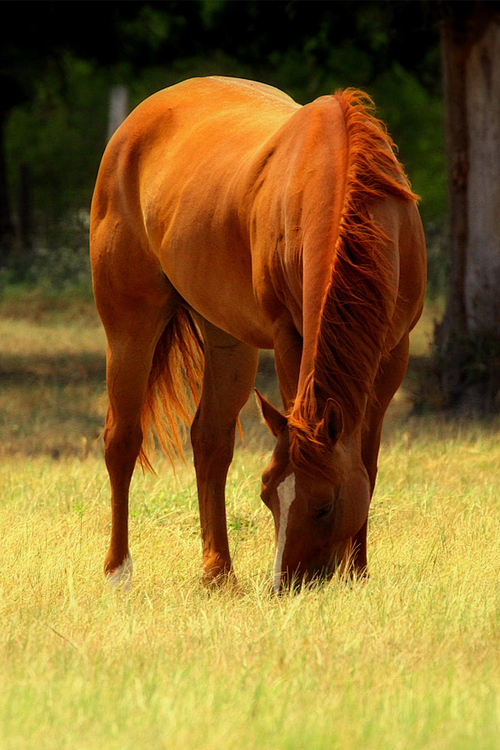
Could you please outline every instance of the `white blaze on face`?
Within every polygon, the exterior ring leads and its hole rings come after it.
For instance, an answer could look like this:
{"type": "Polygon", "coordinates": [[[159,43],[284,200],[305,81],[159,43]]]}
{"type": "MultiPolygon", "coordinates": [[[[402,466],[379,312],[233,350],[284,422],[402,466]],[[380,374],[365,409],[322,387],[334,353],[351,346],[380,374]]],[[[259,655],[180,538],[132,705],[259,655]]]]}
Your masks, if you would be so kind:
{"type": "Polygon", "coordinates": [[[279,526],[278,535],[274,565],[274,588],[275,594],[279,592],[281,584],[282,561],[286,540],[289,511],[292,503],[295,499],[295,474],[291,473],[278,487],[277,492],[279,503],[279,526]]]}

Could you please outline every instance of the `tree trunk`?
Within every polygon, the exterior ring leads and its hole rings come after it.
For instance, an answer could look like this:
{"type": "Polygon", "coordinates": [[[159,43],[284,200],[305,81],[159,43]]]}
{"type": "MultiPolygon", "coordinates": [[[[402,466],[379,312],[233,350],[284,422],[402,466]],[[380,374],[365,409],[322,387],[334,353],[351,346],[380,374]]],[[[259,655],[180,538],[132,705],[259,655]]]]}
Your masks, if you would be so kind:
{"type": "Polygon", "coordinates": [[[497,3],[484,4],[478,1],[450,4],[453,12],[442,21],[441,37],[444,83],[446,140],[449,199],[451,268],[448,304],[443,321],[436,331],[436,359],[445,406],[457,408],[472,408],[481,412],[500,410],[500,16],[497,3]]]}

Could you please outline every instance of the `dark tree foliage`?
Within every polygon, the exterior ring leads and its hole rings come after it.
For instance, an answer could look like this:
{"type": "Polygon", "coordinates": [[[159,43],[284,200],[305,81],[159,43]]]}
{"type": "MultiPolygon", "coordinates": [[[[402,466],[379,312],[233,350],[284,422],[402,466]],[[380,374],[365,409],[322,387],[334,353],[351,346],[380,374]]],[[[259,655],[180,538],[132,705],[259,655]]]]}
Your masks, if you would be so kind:
{"type": "MultiPolygon", "coordinates": [[[[12,198],[9,194],[5,153],[5,130],[8,118],[14,108],[33,100],[42,81],[50,81],[47,86],[57,84],[64,97],[67,82],[64,61],[67,55],[88,60],[99,66],[109,66],[125,63],[138,67],[147,65],[162,59],[166,62],[188,51],[192,53],[201,28],[201,14],[197,3],[170,2],[166,3],[114,2],[13,2],[9,4],[8,22],[0,25],[0,88],[2,95],[0,106],[0,265],[7,263],[16,247],[15,235],[11,209],[12,198]],[[168,51],[155,37],[152,21],[148,14],[154,5],[163,6],[160,10],[169,20],[168,51]]],[[[19,165],[19,174],[25,165],[19,165]]]]}
{"type": "MultiPolygon", "coordinates": [[[[423,184],[434,216],[442,210],[443,183],[428,175],[439,172],[442,158],[438,132],[436,149],[424,144],[428,136],[414,115],[427,107],[429,122],[439,121],[439,55],[437,41],[437,3],[430,0],[394,0],[337,2],[304,0],[168,0],[164,2],[9,2],[8,23],[0,25],[0,84],[2,92],[0,115],[0,263],[8,264],[17,253],[25,267],[31,263],[29,232],[38,233],[89,203],[93,178],[104,142],[107,90],[114,82],[128,84],[133,105],[152,91],[192,75],[223,74],[257,78],[284,89],[302,103],[342,85],[359,86],[375,94],[383,115],[391,120],[405,160],[419,142],[429,155],[424,161],[416,151],[413,170],[419,190],[423,184]],[[8,150],[10,170],[7,180],[4,133],[11,132],[8,150]],[[14,112],[16,127],[8,130],[14,112]],[[41,149],[40,137],[47,141],[41,149]]],[[[48,245],[58,242],[51,236],[48,245]]]]}
{"type": "Polygon", "coordinates": [[[318,69],[332,60],[332,50],[353,47],[358,51],[369,56],[371,61],[370,76],[372,80],[390,67],[395,60],[418,75],[430,86],[434,88],[439,77],[436,73],[437,56],[433,64],[429,64],[429,52],[435,46],[436,32],[435,24],[436,18],[432,3],[407,0],[394,0],[347,2],[305,2],[301,0],[276,0],[272,2],[253,1],[249,2],[221,2],[210,16],[208,22],[210,42],[242,60],[254,64],[261,60],[268,62],[277,51],[281,54],[297,50],[313,56],[318,69]],[[227,38],[227,28],[238,29],[238,33],[227,38]]]}

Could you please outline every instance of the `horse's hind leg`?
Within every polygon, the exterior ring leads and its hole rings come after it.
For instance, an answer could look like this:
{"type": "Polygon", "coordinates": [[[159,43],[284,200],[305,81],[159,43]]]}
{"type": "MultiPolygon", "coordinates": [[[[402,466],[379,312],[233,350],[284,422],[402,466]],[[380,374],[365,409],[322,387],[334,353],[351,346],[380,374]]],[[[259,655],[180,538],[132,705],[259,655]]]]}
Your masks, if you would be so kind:
{"type": "Polygon", "coordinates": [[[156,266],[149,269],[149,278],[146,280],[147,259],[142,259],[140,284],[132,267],[108,263],[105,268],[94,264],[94,288],[97,306],[107,334],[107,370],[106,374],[109,402],[104,434],[105,458],[111,486],[112,527],[110,545],[105,561],[105,573],[111,585],[131,582],[132,564],[128,546],[128,499],[130,482],[143,440],[141,417],[156,345],[174,313],[178,303],[176,293],[156,266]]]}
{"type": "Polygon", "coordinates": [[[168,319],[168,309],[153,309],[145,303],[137,304],[122,310],[119,320],[107,326],[108,343],[107,376],[109,404],[104,434],[105,460],[109,475],[111,487],[112,524],[110,545],[105,561],[105,573],[111,586],[120,582],[129,583],[132,571],[132,565],[128,545],[128,499],[130,482],[143,440],[141,416],[156,344],[168,319]]]}
{"type": "Polygon", "coordinates": [[[107,380],[109,403],[104,434],[105,460],[111,484],[112,527],[110,545],[105,561],[105,573],[111,586],[121,582],[129,583],[132,572],[132,564],[128,546],[128,499],[130,482],[143,440],[141,421],[142,410],[156,344],[165,326],[166,311],[151,310],[147,305],[135,305],[130,309],[124,310],[119,320],[112,326],[107,327],[108,344],[107,359],[107,380]]]}
{"type": "Polygon", "coordinates": [[[198,320],[205,342],[205,366],[202,397],[191,430],[191,436],[198,489],[203,550],[204,579],[207,583],[223,580],[232,570],[227,533],[225,502],[225,487],[228,470],[233,456],[235,429],[238,415],[248,398],[255,379],[258,362],[258,350],[237,340],[203,320],[198,320]]]}

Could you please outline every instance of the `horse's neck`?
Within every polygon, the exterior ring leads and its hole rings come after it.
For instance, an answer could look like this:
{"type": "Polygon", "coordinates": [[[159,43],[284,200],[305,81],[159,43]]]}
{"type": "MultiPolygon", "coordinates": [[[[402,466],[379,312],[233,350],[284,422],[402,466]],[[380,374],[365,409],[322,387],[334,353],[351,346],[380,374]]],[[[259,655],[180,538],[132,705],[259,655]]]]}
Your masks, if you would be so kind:
{"type": "Polygon", "coordinates": [[[294,325],[303,340],[301,363],[297,386],[299,391],[314,365],[321,313],[331,278],[334,248],[343,206],[347,156],[347,143],[342,113],[333,97],[326,97],[298,110],[250,160],[242,180],[242,198],[252,252],[254,268],[263,268],[262,273],[267,275],[268,295],[289,310],[294,325]]]}

